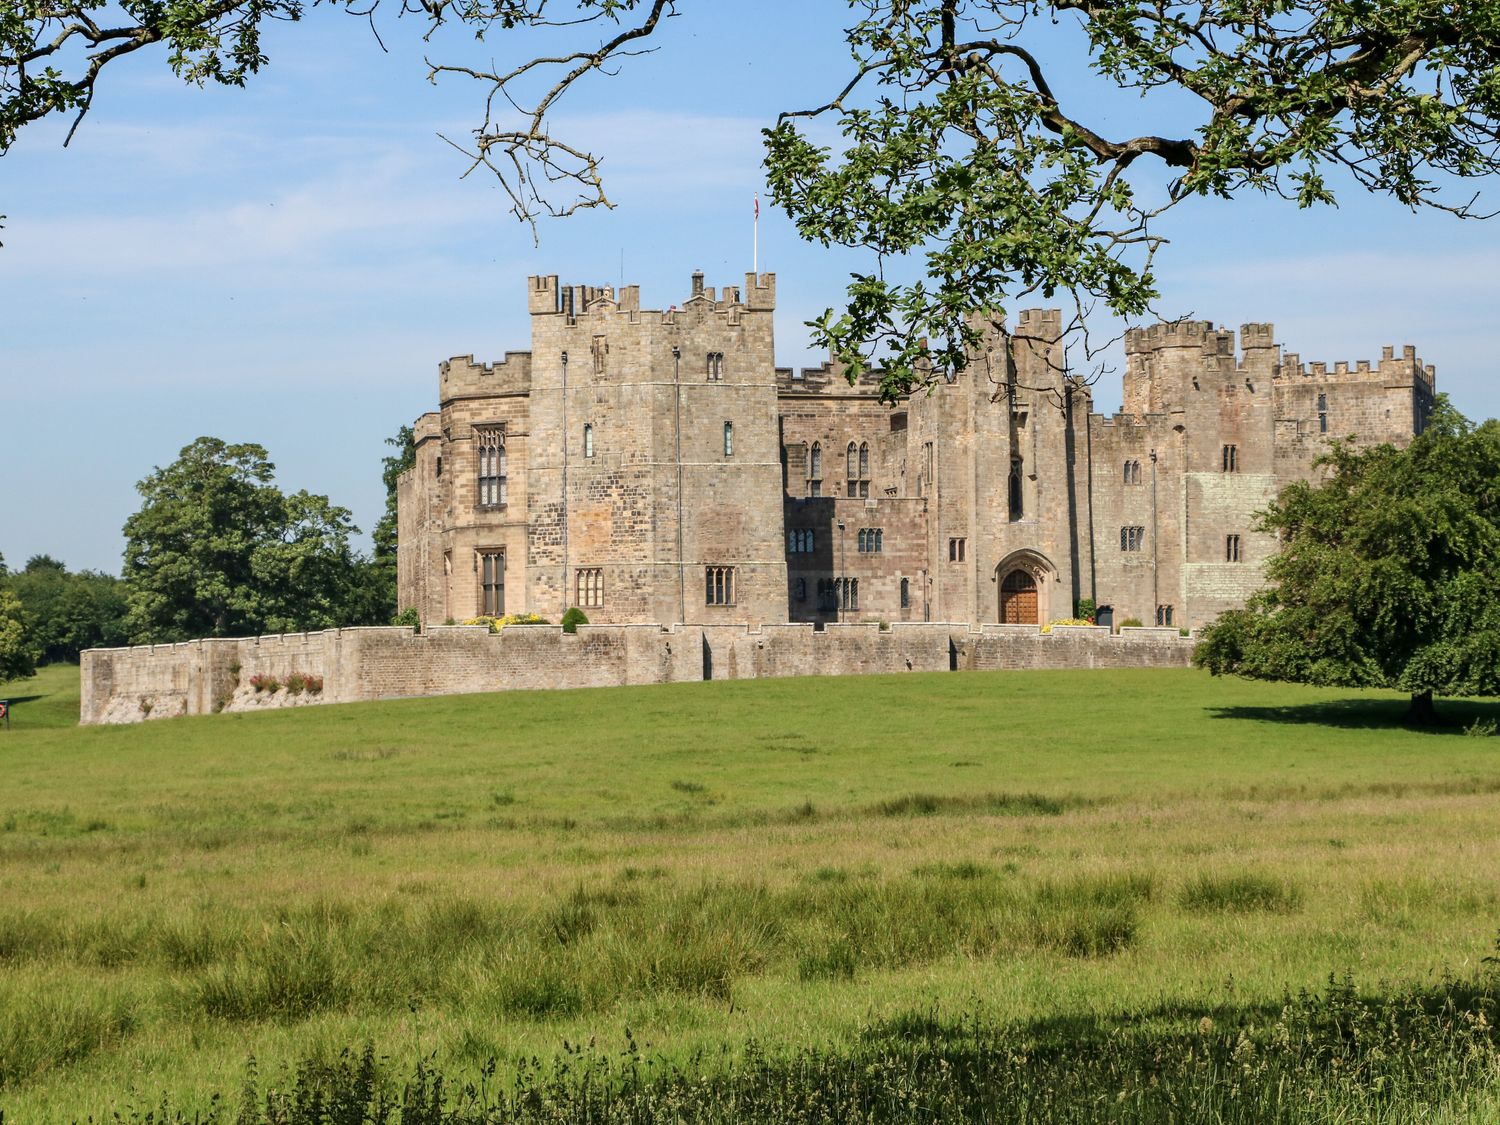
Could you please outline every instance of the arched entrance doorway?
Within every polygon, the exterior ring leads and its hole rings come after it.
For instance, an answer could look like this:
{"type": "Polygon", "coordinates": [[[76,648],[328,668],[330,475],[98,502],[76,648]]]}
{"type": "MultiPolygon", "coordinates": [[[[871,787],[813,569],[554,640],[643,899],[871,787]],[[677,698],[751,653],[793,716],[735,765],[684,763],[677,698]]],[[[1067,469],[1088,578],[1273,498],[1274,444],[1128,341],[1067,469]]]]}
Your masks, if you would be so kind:
{"type": "Polygon", "coordinates": [[[1001,582],[1000,604],[1000,623],[1005,624],[1039,624],[1038,592],[1036,580],[1030,572],[1023,568],[1018,568],[1007,573],[1001,582]]]}

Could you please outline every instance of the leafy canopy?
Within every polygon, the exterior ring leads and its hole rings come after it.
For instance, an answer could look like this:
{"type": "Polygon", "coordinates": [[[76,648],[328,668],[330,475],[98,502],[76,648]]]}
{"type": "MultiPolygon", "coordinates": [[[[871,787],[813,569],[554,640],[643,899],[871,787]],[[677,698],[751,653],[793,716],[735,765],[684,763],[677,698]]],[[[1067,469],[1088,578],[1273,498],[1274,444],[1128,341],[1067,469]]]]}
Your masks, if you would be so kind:
{"type": "Polygon", "coordinates": [[[0,585],[0,684],[8,680],[22,678],[31,675],[35,671],[36,653],[34,643],[27,635],[23,618],[23,610],[19,598],[10,590],[0,585]]]}
{"type": "Polygon", "coordinates": [[[75,661],[83,649],[99,647],[114,647],[127,643],[125,590],[122,581],[110,575],[92,571],[69,572],[63,563],[49,556],[40,555],[30,558],[22,570],[0,579],[19,599],[26,630],[40,662],[75,661]]]}
{"type": "MultiPolygon", "coordinates": [[[[873,368],[891,396],[964,365],[982,314],[992,316],[1026,295],[1073,295],[1076,329],[1095,304],[1128,318],[1145,313],[1156,295],[1153,258],[1165,241],[1156,220],[1185,199],[1253,191],[1281,195],[1304,207],[1334,204],[1336,183],[1352,183],[1410,205],[1474,216],[1469,188],[1500,167],[1500,0],[848,0],[847,59],[829,61],[829,101],[817,107],[789,107],[766,132],[766,171],[774,197],[807,240],[868,250],[872,266],[851,279],[844,307],[815,320],[816,334],[856,376],[873,368]],[[1077,87],[1100,82],[1122,95],[1084,106],[1077,87]],[[838,147],[821,143],[829,124],[844,138],[838,147]],[[1141,128],[1122,132],[1114,123],[1133,114],[1141,128]]],[[[412,18],[436,48],[444,25],[487,43],[485,51],[523,60],[507,67],[432,61],[430,76],[478,82],[483,113],[467,140],[453,142],[475,169],[494,173],[517,217],[535,226],[537,217],[611,205],[597,158],[551,130],[553,113],[568,94],[645,52],[667,17],[763,19],[756,5],[692,0],[386,0],[386,11],[412,18]]],[[[266,20],[300,19],[305,0],[0,0],[0,153],[33,120],[88,111],[102,68],[133,52],[157,47],[186,82],[241,85],[267,61],[259,37],[266,20]]],[[[381,1],[328,0],[373,23],[381,1]]]]}
{"type": "Polygon", "coordinates": [[[1322,685],[1395,688],[1417,695],[1500,695],[1500,503],[1500,422],[1489,420],[1476,428],[1441,399],[1430,424],[1404,451],[1387,445],[1360,452],[1340,442],[1320,461],[1330,473],[1321,484],[1294,483],[1262,515],[1261,529],[1278,534],[1282,548],[1266,565],[1269,586],[1242,609],[1225,614],[1206,630],[1194,660],[1213,672],[1322,685]]]}
{"type": "Polygon", "coordinates": [[[137,483],[143,506],[126,521],[124,577],[128,585],[129,627],[136,642],[305,630],[353,623],[350,599],[358,595],[360,562],[350,550],[349,535],[357,533],[347,510],[304,490],[285,496],[272,482],[274,468],[262,446],[201,437],[182,450],[177,460],[137,483]]]}

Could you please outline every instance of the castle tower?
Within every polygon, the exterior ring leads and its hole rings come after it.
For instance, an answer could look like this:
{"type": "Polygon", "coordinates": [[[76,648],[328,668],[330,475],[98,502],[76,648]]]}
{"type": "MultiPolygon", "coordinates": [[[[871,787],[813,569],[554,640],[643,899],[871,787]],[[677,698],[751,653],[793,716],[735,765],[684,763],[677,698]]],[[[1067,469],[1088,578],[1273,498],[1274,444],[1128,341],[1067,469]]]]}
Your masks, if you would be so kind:
{"type": "Polygon", "coordinates": [[[558,287],[556,278],[533,278],[529,286],[533,337],[530,430],[550,440],[534,443],[527,471],[529,538],[526,561],[528,608],[552,617],[576,603],[594,620],[722,624],[787,620],[773,348],[774,274],[746,275],[744,289],[727,285],[720,295],[697,274],[682,308],[642,311],[637,288],[558,287]]]}

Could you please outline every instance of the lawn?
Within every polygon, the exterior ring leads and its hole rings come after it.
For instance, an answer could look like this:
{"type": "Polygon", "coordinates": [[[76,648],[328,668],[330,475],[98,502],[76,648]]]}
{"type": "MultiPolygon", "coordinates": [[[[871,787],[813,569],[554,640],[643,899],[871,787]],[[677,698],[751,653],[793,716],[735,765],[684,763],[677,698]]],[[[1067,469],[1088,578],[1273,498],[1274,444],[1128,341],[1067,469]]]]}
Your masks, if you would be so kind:
{"type": "Polygon", "coordinates": [[[755,1052],[851,1048],[873,1026],[974,1015],[1009,1026],[1141,1018],[1185,1029],[1210,1011],[1266,1009],[1345,970],[1374,991],[1436,987],[1445,972],[1475,978],[1500,926],[1500,738],[1465,737],[1464,725],[1500,717],[1500,702],[1448,702],[1454,726],[1429,734],[1395,726],[1404,698],[1214,679],[1192,671],[1006,672],[754,681],[411,700],[78,729],[76,669],[56,667],[0,689],[13,703],[13,728],[0,734],[0,1092],[6,1123],[68,1121],[170,1097],[191,1109],[242,1086],[251,1054],[262,1074],[369,1042],[401,1072],[431,1052],[456,1076],[558,1054],[564,1043],[635,1044],[665,1062],[712,1072],[755,1052]]]}

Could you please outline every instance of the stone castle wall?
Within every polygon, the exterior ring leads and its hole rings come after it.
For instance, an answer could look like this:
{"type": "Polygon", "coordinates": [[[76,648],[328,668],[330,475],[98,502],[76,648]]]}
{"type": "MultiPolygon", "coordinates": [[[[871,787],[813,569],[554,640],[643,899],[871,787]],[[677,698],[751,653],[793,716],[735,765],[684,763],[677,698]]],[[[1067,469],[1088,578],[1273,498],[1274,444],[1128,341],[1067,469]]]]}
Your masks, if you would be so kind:
{"type": "Polygon", "coordinates": [[[511,626],[492,636],[484,627],[434,627],[420,634],[401,627],[354,628],[306,634],[237,639],[206,639],[175,644],[88,651],[82,655],[80,720],[84,724],[126,723],[179,716],[404,697],[515,690],[596,687],[768,677],[868,674],[965,669],[1187,667],[1194,642],[1172,630],[1127,630],[1113,637],[1106,628],[1057,628],[1045,635],[1037,627],[896,623],[888,629],[867,623],[839,625],[773,624],[760,627],[624,625],[581,626],[575,635],[554,626],[511,626]],[[293,673],[320,681],[320,691],[256,691],[251,679],[270,676],[284,686],[293,673]]]}

